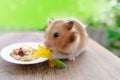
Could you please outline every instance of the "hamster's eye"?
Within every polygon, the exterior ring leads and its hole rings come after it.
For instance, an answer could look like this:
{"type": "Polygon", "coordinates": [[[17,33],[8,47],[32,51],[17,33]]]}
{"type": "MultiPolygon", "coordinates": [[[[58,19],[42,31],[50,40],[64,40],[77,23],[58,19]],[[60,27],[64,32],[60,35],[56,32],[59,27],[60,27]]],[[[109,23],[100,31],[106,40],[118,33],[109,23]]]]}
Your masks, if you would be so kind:
{"type": "Polygon", "coordinates": [[[54,38],[55,38],[59,37],[59,33],[57,32],[54,33],[54,38]]]}

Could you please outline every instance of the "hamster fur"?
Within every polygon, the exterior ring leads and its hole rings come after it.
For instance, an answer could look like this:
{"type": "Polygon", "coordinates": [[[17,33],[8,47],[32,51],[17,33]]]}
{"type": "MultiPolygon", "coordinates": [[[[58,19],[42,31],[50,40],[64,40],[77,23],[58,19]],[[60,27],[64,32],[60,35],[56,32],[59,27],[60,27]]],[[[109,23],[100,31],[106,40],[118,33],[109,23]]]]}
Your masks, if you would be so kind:
{"type": "Polygon", "coordinates": [[[76,56],[77,56],[82,53],[85,49],[87,44],[88,37],[85,26],[83,24],[76,20],[54,20],[50,21],[46,30],[45,35],[44,42],[46,47],[50,49],[52,52],[52,58],[57,58],[61,59],[64,58],[68,58],[70,60],[74,60],[76,56]]]}

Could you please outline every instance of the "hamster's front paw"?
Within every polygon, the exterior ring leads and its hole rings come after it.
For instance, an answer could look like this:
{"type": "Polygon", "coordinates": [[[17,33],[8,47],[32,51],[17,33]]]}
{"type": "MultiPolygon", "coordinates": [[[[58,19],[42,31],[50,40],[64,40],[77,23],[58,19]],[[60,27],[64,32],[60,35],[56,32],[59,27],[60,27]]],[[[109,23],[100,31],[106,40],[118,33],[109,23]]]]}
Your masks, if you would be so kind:
{"type": "Polygon", "coordinates": [[[75,61],[75,57],[68,57],[68,60],[71,61],[75,61]]]}

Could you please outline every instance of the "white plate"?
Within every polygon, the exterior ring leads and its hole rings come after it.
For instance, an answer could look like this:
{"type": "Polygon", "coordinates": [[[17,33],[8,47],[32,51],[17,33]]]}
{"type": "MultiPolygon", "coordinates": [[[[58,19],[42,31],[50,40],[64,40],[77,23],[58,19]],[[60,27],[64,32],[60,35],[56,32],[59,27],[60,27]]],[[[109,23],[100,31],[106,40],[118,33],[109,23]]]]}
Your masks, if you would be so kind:
{"type": "Polygon", "coordinates": [[[10,54],[13,50],[14,49],[22,47],[24,45],[33,47],[34,49],[38,49],[38,45],[40,44],[40,45],[44,46],[42,42],[38,43],[32,42],[23,42],[21,43],[17,43],[10,45],[6,47],[1,50],[1,57],[5,60],[12,63],[19,64],[34,64],[43,62],[47,60],[47,58],[39,58],[35,60],[27,62],[23,62],[18,60],[16,60],[10,56],[10,54]]]}

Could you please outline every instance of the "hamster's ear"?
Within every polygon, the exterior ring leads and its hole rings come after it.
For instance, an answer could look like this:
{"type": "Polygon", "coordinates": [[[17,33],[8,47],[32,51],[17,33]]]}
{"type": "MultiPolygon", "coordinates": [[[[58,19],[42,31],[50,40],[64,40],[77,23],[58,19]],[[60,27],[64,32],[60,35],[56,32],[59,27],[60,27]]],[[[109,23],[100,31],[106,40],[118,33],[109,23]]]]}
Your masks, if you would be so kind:
{"type": "Polygon", "coordinates": [[[54,22],[54,19],[53,18],[48,21],[48,25],[54,22]]]}
{"type": "Polygon", "coordinates": [[[65,23],[65,27],[69,30],[71,30],[73,28],[74,22],[72,21],[68,21],[70,22],[65,23]]]}

